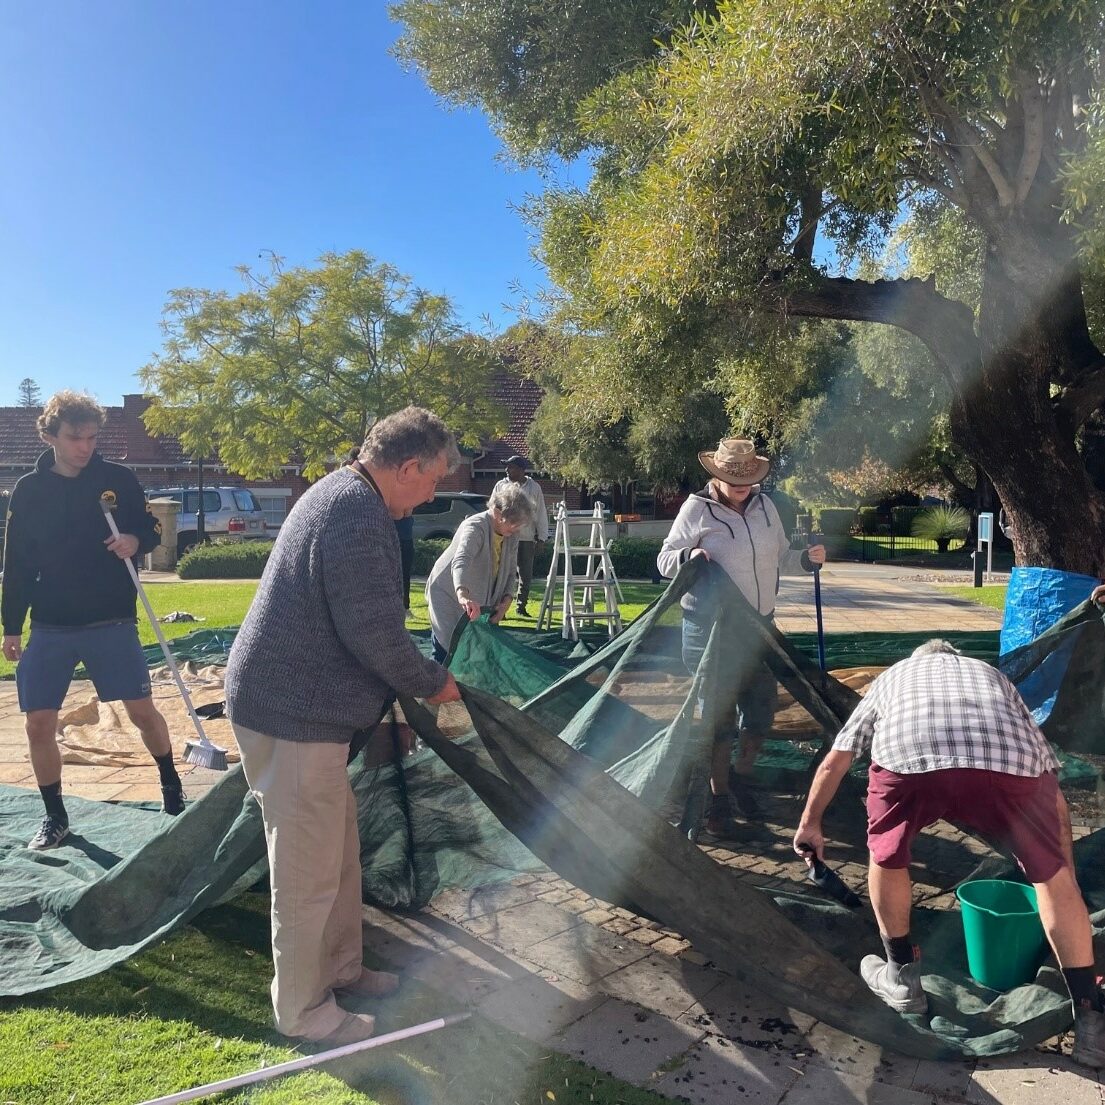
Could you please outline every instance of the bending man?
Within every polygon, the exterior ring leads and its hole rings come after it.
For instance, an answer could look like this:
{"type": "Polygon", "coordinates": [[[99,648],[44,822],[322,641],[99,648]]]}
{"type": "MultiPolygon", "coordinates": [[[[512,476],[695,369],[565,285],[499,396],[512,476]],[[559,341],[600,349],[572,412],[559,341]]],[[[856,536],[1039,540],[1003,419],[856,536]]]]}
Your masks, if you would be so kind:
{"type": "Polygon", "coordinates": [[[1092,1067],[1105,1067],[1105,1016],[1097,983],[1089,918],[1074,876],[1067,807],[1058,786],[1056,756],[1012,684],[989,664],[963,656],[946,641],[932,640],[879,676],[871,685],[816,774],[793,844],[800,855],[804,845],[823,857],[822,817],[856,755],[871,753],[867,798],[870,896],[887,956],[867,955],[860,964],[861,976],[874,993],[900,1013],[923,1013],[928,1005],[921,983],[919,952],[910,938],[911,888],[911,844],[921,830],[941,818],[972,828],[1009,849],[1035,887],[1044,929],[1070,990],[1075,1012],[1074,1059],[1092,1067]]]}

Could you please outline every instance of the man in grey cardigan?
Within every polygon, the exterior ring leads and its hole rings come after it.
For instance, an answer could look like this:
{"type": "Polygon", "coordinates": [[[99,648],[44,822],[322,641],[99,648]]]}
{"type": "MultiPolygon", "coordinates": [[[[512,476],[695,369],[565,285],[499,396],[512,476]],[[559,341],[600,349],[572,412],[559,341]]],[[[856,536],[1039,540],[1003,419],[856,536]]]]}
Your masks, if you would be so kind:
{"type": "Polygon", "coordinates": [[[301,496],[283,525],[255,597],[230,654],[225,681],[227,705],[249,785],[262,810],[270,868],[274,977],[272,992],[276,1026],[283,1034],[338,1046],[371,1036],[375,1018],[345,1011],[338,1002],[381,996],[396,989],[397,977],[362,967],[361,874],[356,806],[346,767],[353,732],[376,725],[397,691],[436,704],[460,698],[454,680],[442,667],[421,656],[404,626],[400,550],[394,522],[433,497],[437,482],[460,460],[453,438],[441,420],[427,410],[410,407],[378,422],[368,434],[357,461],[326,476],[301,496]]]}

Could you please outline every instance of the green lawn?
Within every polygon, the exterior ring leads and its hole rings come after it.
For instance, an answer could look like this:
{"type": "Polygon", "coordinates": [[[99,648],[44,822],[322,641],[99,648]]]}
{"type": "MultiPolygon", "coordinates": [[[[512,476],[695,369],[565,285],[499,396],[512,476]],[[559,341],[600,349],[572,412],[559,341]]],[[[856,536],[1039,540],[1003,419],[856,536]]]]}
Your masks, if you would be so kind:
{"type": "MultiPolygon", "coordinates": [[[[665,590],[665,585],[642,582],[622,582],[621,587],[626,602],[619,603],[623,624],[627,624],[642,613],[665,590]]],[[[527,605],[531,618],[518,618],[513,605],[502,625],[534,628],[544,589],[544,581],[532,590],[527,605]]],[[[412,629],[429,628],[428,612],[421,582],[413,582],[411,590],[411,609],[414,616],[407,624],[412,629]]],[[[553,618],[554,627],[561,627],[560,604],[563,590],[557,587],[553,618]]],[[[601,600],[596,603],[596,609],[604,609],[601,600]]]]}
{"type": "Polygon", "coordinates": [[[979,588],[967,585],[943,588],[940,589],[952,597],[969,600],[992,608],[1000,612],[1004,610],[1006,591],[1006,585],[985,585],[979,588]]]}
{"type": "MultiPolygon", "coordinates": [[[[154,610],[160,616],[178,609],[206,619],[200,626],[193,623],[173,623],[162,626],[167,638],[182,636],[198,628],[217,628],[241,624],[257,587],[257,581],[229,581],[171,584],[152,584],[145,586],[154,610]]],[[[663,585],[639,582],[621,584],[626,601],[621,607],[623,622],[627,623],[640,614],[664,590],[663,585]]],[[[415,581],[412,585],[411,598],[413,618],[407,623],[411,629],[430,628],[422,582],[415,581]]],[[[529,597],[529,612],[535,616],[528,619],[518,618],[512,610],[503,624],[533,628],[544,584],[529,597]]],[[[156,639],[143,611],[139,606],[139,632],[143,644],[154,644],[156,639]]],[[[15,665],[0,658],[0,678],[12,678],[15,665]]],[[[554,625],[561,625],[558,605],[554,611],[554,625]]],[[[558,588],[557,599],[559,604],[560,592],[558,588]]],[[[29,625],[24,640],[29,636],[29,625]]]]}
{"type": "MultiPolygon", "coordinates": [[[[202,623],[174,623],[161,626],[168,639],[188,634],[198,628],[216,628],[240,624],[256,591],[257,581],[234,581],[179,584],[154,584],[144,585],[155,613],[160,616],[179,610],[207,619],[202,623]]],[[[143,610],[139,604],[139,634],[143,644],[155,644],[156,638],[143,610]]],[[[10,678],[14,673],[14,664],[0,658],[0,678],[10,678]]],[[[25,630],[24,645],[29,634],[29,623],[25,630]]]]}
{"type": "MultiPolygon", "coordinates": [[[[46,1105],[123,1105],[240,1074],[298,1057],[270,1027],[268,896],[252,893],[210,911],[154,949],[102,975],[22,999],[0,999],[0,1037],[4,1042],[4,1058],[0,1066],[0,1101],[46,1105]]],[[[457,1026],[329,1065],[325,1073],[301,1073],[221,1099],[272,1105],[404,1105],[415,1101],[429,1105],[507,1105],[661,1105],[666,1099],[635,1088],[533,1044],[475,1016],[457,1026]]],[[[405,982],[398,996],[378,1005],[381,1032],[419,1023],[459,1009],[414,980],[405,982]]]]}

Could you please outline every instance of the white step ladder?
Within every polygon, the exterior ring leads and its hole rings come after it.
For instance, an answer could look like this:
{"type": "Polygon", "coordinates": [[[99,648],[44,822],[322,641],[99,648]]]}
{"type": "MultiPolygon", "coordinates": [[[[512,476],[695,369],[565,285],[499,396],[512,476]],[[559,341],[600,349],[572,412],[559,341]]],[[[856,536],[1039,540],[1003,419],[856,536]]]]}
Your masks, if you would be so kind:
{"type": "Polygon", "coordinates": [[[623,627],[619,604],[624,598],[610,558],[606,537],[606,513],[602,502],[596,502],[592,511],[569,512],[562,501],[557,510],[553,553],[545,588],[536,623],[538,629],[552,629],[552,614],[558,581],[563,584],[562,607],[562,635],[565,639],[578,640],[579,630],[583,624],[606,623],[608,636],[614,637],[623,627]],[[573,545],[571,538],[573,528],[588,527],[590,531],[585,545],[573,545]],[[586,556],[587,560],[583,575],[576,575],[572,558],[586,556]],[[595,611],[595,591],[602,591],[605,610],[595,611]],[[562,562],[562,569],[558,574],[558,567],[562,562]]]}

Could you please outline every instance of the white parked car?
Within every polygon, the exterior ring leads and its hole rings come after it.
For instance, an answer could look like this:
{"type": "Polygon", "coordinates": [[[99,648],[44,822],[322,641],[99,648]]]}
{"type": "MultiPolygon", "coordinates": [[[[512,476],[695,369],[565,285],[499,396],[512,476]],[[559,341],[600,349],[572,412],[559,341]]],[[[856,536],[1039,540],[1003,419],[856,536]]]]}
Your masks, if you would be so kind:
{"type": "MultiPolygon", "coordinates": [[[[205,487],[203,493],[205,536],[243,540],[255,540],[268,538],[264,513],[251,491],[240,487],[205,487]]],[[[195,488],[146,489],[146,499],[170,498],[181,504],[182,509],[177,516],[177,556],[181,556],[198,542],[197,520],[199,503],[198,492],[195,488]]]]}

